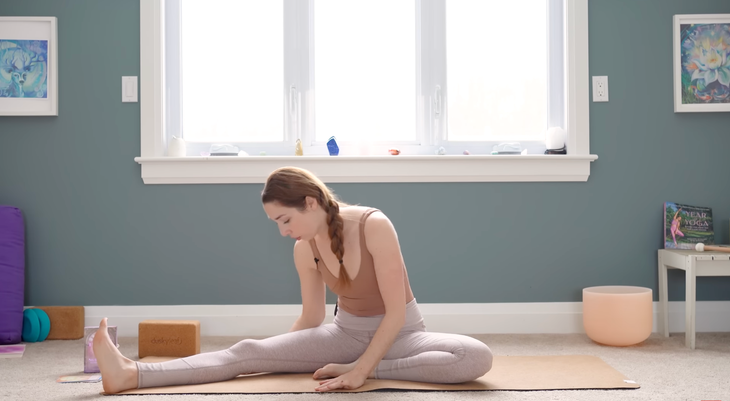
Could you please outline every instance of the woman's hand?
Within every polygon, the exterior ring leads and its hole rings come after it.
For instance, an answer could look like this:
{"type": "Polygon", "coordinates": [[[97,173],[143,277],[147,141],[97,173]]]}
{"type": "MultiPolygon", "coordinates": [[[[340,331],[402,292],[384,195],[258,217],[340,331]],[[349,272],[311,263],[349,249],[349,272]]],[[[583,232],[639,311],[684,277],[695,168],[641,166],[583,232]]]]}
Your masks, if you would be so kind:
{"type": "Polygon", "coordinates": [[[347,389],[351,390],[356,389],[362,386],[367,378],[366,374],[353,370],[334,378],[319,382],[320,386],[315,389],[315,391],[321,392],[339,389],[347,389]]]}

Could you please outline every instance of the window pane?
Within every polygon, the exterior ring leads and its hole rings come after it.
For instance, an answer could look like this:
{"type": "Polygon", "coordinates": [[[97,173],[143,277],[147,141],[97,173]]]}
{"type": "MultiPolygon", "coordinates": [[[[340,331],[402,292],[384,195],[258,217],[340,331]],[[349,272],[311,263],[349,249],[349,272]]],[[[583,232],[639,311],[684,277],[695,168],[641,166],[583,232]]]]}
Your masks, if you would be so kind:
{"type": "Polygon", "coordinates": [[[314,14],[315,128],[317,141],[325,141],[334,134],[339,141],[382,140],[416,140],[415,36],[415,1],[372,0],[366,1],[342,0],[314,0],[314,14]]]}
{"type": "Polygon", "coordinates": [[[183,136],[190,141],[230,142],[243,141],[283,141],[283,1],[197,0],[182,0],[182,57],[183,136]]]}
{"type": "Polygon", "coordinates": [[[471,0],[446,0],[446,32],[448,107],[448,140],[543,140],[547,124],[547,9],[545,0],[497,1],[471,0]]]}

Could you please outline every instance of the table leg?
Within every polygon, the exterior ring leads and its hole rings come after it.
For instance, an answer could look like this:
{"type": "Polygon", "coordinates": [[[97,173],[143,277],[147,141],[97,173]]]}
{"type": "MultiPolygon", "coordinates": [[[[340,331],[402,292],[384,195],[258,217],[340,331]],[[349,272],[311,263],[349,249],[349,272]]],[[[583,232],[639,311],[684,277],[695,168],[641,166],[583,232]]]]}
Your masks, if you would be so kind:
{"type": "Polygon", "coordinates": [[[658,328],[659,332],[665,337],[669,337],[668,314],[668,293],[667,272],[667,268],[664,264],[660,253],[658,257],[659,294],[659,309],[658,318],[659,316],[658,328]]]}
{"type": "Polygon", "coordinates": [[[696,319],[695,314],[696,292],[696,281],[695,260],[690,260],[686,270],[686,309],[685,316],[686,320],[685,329],[685,345],[691,349],[695,349],[695,323],[696,319]]]}

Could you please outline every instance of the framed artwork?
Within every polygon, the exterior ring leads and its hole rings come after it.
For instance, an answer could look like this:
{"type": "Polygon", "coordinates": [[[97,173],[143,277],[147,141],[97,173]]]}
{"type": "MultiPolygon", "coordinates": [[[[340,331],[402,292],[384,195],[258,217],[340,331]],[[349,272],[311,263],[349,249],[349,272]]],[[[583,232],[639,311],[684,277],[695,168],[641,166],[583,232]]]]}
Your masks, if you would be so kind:
{"type": "Polygon", "coordinates": [[[57,24],[56,17],[0,17],[0,116],[58,116],[58,79],[57,24]]]}
{"type": "Polygon", "coordinates": [[[696,14],[694,15],[674,15],[673,23],[674,93],[674,112],[713,112],[730,111],[730,14],[696,14]]]}

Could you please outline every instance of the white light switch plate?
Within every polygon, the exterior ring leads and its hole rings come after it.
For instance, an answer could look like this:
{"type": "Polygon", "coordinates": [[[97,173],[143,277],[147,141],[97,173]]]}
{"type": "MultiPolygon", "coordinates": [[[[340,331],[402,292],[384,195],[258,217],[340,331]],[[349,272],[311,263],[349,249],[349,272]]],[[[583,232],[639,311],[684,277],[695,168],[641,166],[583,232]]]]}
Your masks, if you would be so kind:
{"type": "Polygon", "coordinates": [[[138,102],[138,76],[122,76],[122,102],[138,102]]]}

